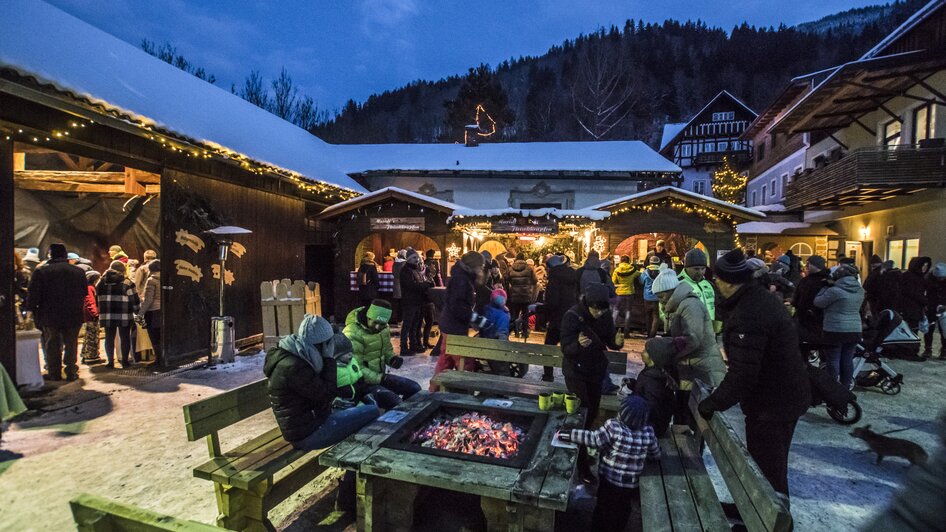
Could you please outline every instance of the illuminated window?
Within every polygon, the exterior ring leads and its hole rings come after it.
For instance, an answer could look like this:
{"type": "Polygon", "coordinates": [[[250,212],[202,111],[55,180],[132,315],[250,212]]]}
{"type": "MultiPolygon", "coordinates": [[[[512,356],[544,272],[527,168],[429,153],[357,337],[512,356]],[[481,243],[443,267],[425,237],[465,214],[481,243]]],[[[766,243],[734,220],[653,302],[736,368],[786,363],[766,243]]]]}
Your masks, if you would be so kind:
{"type": "Polygon", "coordinates": [[[883,125],[883,146],[895,146],[900,144],[902,124],[899,120],[893,120],[883,125]]]}

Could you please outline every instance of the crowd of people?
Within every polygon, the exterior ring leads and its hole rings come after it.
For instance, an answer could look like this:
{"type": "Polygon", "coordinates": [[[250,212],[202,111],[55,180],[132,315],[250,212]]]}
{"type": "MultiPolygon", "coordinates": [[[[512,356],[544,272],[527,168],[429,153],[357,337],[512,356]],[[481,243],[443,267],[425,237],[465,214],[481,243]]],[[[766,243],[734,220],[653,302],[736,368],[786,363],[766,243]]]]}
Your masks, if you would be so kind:
{"type": "Polygon", "coordinates": [[[44,377],[49,381],[76,380],[79,374],[79,339],[82,334],[81,363],[87,365],[104,363],[109,368],[115,368],[117,347],[122,369],[141,361],[140,351],[134,348],[137,340],[139,347],[145,346],[144,339],[137,336],[137,324],[141,324],[148,333],[150,348],[159,357],[161,342],[161,307],[160,262],[154,250],[145,251],[141,261],[130,259],[121,246],[113,245],[108,250],[110,265],[104,272],[95,271],[90,260],[69,252],[63,243],[50,244],[46,259],[41,259],[39,248],[30,248],[23,257],[14,253],[15,289],[18,321],[23,324],[33,323],[41,332],[41,345],[47,372],[44,377]],[[105,361],[100,354],[100,336],[104,330],[105,361]]]}

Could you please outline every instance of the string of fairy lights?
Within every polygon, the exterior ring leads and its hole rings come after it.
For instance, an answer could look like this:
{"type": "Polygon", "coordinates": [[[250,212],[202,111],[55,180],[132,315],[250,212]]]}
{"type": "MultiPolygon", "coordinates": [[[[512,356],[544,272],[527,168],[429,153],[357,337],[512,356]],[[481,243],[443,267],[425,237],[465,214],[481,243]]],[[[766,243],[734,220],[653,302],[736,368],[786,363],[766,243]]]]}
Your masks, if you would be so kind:
{"type": "Polygon", "coordinates": [[[664,199],[641,205],[629,205],[610,211],[612,216],[629,212],[636,212],[649,213],[652,211],[662,209],[675,209],[687,214],[696,215],[714,223],[726,224],[731,227],[734,238],[735,247],[741,247],[741,240],[737,228],[738,222],[733,217],[726,213],[713,209],[668,198],[664,199]]]}
{"type": "MultiPolygon", "coordinates": [[[[327,199],[347,200],[360,195],[358,192],[322,181],[314,180],[295,172],[274,165],[262,164],[247,156],[226,148],[184,141],[158,132],[149,124],[142,122],[129,122],[146,131],[142,136],[170,153],[196,159],[214,159],[236,162],[245,170],[258,175],[274,175],[289,182],[301,190],[321,196],[327,199]]],[[[94,120],[73,118],[61,126],[47,131],[18,126],[0,126],[0,134],[6,139],[50,147],[55,149],[59,141],[88,141],[89,133],[97,124],[94,120]]],[[[61,146],[62,151],[68,151],[67,146],[61,146]]]]}
{"type": "MultiPolygon", "coordinates": [[[[497,129],[496,121],[492,118],[486,110],[483,104],[478,104],[475,111],[474,123],[477,127],[476,135],[482,137],[489,137],[496,133],[497,129]],[[488,132],[484,132],[481,123],[481,116],[485,116],[492,126],[488,132]]],[[[464,143],[468,142],[469,131],[465,129],[464,132],[464,143]]]]}
{"type": "Polygon", "coordinates": [[[740,204],[743,202],[747,178],[748,177],[736,171],[730,166],[728,157],[724,156],[722,166],[714,172],[711,187],[715,198],[735,204],[740,204]]]}

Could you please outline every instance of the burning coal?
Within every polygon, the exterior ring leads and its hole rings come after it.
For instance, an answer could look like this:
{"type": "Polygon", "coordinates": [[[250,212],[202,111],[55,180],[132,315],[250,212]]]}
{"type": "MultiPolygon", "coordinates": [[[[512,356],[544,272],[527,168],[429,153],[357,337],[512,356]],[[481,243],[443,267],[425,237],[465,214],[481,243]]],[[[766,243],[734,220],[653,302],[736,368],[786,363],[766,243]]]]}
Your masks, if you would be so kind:
{"type": "Polygon", "coordinates": [[[504,459],[510,459],[516,456],[526,433],[522,428],[509,422],[496,421],[484,414],[472,412],[452,417],[446,416],[435,417],[431,422],[413,434],[410,442],[425,447],[460,453],[504,459]]]}

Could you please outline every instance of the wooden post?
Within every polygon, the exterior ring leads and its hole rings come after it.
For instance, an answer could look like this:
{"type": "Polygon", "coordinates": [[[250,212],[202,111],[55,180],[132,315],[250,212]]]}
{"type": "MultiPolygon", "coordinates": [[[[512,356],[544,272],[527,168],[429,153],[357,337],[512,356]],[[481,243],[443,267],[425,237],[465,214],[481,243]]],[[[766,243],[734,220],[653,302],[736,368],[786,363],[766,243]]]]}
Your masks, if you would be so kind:
{"type": "Polygon", "coordinates": [[[0,361],[15,383],[17,378],[16,361],[15,305],[13,288],[14,216],[14,160],[13,141],[0,139],[0,361]]]}

